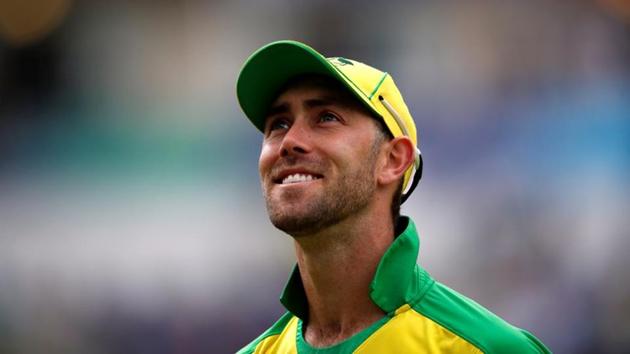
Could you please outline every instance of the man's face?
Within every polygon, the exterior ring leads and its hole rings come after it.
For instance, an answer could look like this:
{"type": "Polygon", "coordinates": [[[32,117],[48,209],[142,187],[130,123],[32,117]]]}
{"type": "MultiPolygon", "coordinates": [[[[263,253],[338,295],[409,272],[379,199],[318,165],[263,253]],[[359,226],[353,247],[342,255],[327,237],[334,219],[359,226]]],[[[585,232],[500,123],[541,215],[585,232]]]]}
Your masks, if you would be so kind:
{"type": "Polygon", "coordinates": [[[335,90],[327,89],[322,86],[304,83],[288,89],[273,102],[265,124],[264,138],[259,161],[259,168],[263,190],[270,219],[276,227],[294,236],[312,233],[337,223],[363,210],[370,204],[376,188],[375,166],[380,144],[376,123],[359,105],[335,90]]]}

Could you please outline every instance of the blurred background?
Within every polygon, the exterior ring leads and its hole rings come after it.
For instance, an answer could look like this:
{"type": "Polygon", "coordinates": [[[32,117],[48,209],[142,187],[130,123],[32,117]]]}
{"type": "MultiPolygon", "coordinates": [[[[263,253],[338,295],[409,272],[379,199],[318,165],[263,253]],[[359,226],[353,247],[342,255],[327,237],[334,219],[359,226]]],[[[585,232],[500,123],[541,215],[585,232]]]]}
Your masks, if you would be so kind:
{"type": "Polygon", "coordinates": [[[284,310],[277,299],[294,262],[291,240],[269,224],[259,188],[257,165],[261,136],[244,117],[235,98],[235,82],[242,63],[257,48],[275,39],[300,39],[329,56],[343,56],[363,61],[392,74],[417,122],[425,165],[423,180],[402,211],[413,217],[421,234],[420,262],[436,279],[469,296],[516,325],[532,331],[556,353],[630,353],[630,47],[630,0],[520,1],[395,1],[372,3],[357,1],[135,1],[1,0],[0,5],[0,353],[233,353],[271,325],[284,310]]]}

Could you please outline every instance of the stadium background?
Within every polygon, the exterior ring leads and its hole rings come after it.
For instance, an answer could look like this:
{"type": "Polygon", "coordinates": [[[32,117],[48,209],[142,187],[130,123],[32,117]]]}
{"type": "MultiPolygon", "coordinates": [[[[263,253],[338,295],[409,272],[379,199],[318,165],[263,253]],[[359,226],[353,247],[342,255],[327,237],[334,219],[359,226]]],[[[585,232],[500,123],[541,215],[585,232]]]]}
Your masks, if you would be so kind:
{"type": "Polygon", "coordinates": [[[513,323],[531,330],[557,353],[627,353],[630,349],[630,237],[630,2],[622,0],[526,1],[243,1],[133,1],[7,0],[0,2],[0,353],[233,353],[265,328],[283,311],[277,298],[293,263],[292,242],[269,225],[260,194],[256,164],[261,138],[241,113],[235,98],[235,81],[242,63],[254,49],[275,39],[301,39],[326,54],[359,59],[393,74],[418,124],[425,165],[424,180],[402,211],[415,219],[421,234],[421,262],[436,278],[471,297],[513,323]]]}

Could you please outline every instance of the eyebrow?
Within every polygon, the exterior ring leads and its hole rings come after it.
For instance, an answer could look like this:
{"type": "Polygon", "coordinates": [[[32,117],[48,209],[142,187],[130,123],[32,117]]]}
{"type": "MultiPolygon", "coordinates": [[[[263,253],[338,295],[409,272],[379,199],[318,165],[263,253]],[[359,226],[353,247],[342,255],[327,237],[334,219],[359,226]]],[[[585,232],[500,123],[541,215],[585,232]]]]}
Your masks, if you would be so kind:
{"type": "MultiPolygon", "coordinates": [[[[321,97],[308,99],[303,102],[303,106],[307,108],[313,108],[333,105],[334,103],[343,104],[341,100],[336,97],[332,96],[325,96],[321,97]]],[[[266,115],[266,117],[289,112],[290,108],[290,104],[286,102],[285,102],[271,106],[266,115]]]]}

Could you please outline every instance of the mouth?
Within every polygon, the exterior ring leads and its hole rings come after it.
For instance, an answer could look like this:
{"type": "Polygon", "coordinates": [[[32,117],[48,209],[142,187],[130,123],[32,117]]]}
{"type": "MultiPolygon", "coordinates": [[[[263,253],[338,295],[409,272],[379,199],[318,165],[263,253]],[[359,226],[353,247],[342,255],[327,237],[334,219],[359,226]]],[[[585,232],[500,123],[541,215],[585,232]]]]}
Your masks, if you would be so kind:
{"type": "Polygon", "coordinates": [[[274,184],[286,185],[300,183],[310,182],[324,178],[322,175],[308,172],[301,172],[293,173],[289,172],[282,174],[278,177],[273,180],[274,184]]]}

